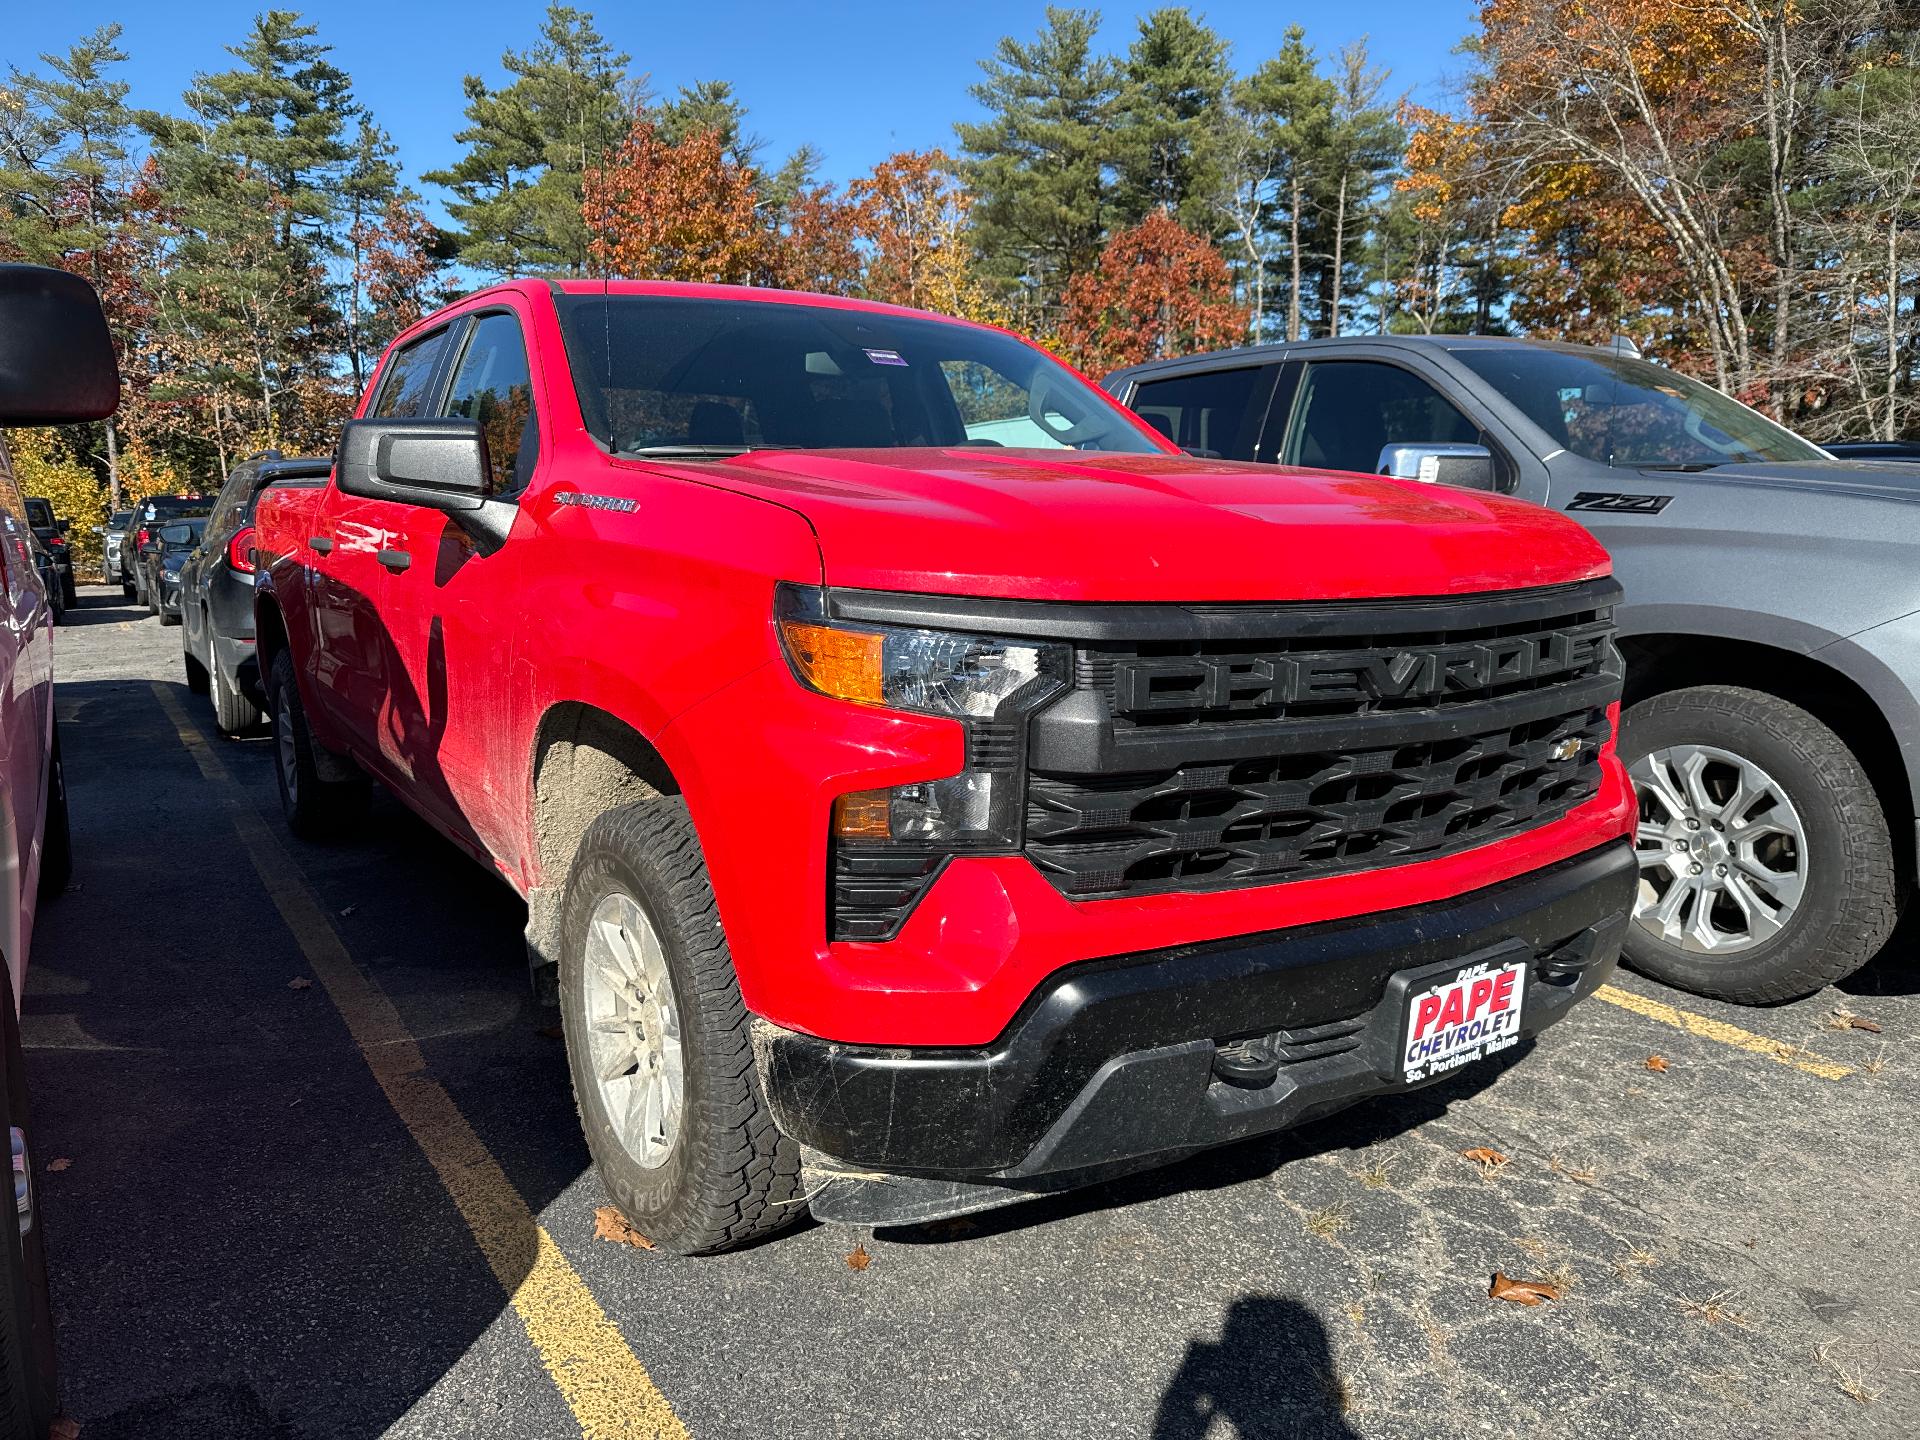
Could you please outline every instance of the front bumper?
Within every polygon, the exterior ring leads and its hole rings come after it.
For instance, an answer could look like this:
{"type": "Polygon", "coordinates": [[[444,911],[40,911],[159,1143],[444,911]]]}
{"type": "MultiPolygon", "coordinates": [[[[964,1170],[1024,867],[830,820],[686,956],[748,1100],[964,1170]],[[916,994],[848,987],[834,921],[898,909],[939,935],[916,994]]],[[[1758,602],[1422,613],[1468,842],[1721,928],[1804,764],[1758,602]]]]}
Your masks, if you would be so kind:
{"type": "MultiPolygon", "coordinates": [[[[829,1161],[825,1168],[916,1177],[934,1184],[881,1186],[869,1223],[956,1213],[982,1204],[939,1204],[954,1180],[1026,1191],[1046,1190],[1313,1120],[1373,1094],[1410,1088],[1397,1069],[1402,1014],[1389,985],[1396,975],[1518,940],[1532,955],[1521,1035],[1535,1035],[1602,983],[1616,965],[1637,873],[1630,844],[1622,839],[1527,875],[1435,903],[1239,938],[1086,962],[1049,977],[995,1042],[978,1048],[893,1048],[835,1043],[758,1022],[754,1052],[776,1121],[784,1132],[829,1161]],[[1222,1043],[1253,1036],[1276,1037],[1283,1062],[1271,1082],[1251,1090],[1218,1078],[1215,1059],[1222,1043]]],[[[860,1219],[862,1201],[843,1198],[835,1218],[860,1219]]]]}

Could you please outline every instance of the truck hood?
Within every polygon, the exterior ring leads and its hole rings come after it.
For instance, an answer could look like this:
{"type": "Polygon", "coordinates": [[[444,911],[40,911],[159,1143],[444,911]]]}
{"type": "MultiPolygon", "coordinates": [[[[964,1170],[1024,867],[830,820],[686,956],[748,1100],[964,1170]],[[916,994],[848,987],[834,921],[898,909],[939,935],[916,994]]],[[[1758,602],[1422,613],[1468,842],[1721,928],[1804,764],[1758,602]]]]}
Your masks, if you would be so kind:
{"type": "Polygon", "coordinates": [[[1816,491],[1823,495],[1854,495],[1861,498],[1911,502],[1920,501],[1920,464],[1838,460],[1818,462],[1733,463],[1695,472],[1649,469],[1638,472],[1650,482],[1658,482],[1684,475],[1687,481],[1708,485],[1743,485],[1748,487],[1816,491]]]}
{"type": "Polygon", "coordinates": [[[1166,455],[967,448],[757,452],[729,462],[648,466],[767,500],[801,513],[818,536],[827,584],[909,592],[1096,601],[1273,601],[1432,596],[1569,583],[1608,573],[1606,552],[1582,528],[1542,508],[1500,497],[1374,477],[1306,471],[1166,455]]]}

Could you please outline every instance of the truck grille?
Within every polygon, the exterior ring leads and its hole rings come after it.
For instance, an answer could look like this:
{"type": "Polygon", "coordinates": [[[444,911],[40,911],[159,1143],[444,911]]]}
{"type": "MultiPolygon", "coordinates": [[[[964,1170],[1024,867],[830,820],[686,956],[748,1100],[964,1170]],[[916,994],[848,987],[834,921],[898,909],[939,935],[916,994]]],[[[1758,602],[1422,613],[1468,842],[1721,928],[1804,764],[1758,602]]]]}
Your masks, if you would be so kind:
{"type": "Polygon", "coordinates": [[[1605,581],[1544,591],[1412,604],[1193,611],[1195,634],[1129,642],[1103,639],[1076,647],[1074,692],[1032,720],[1025,854],[1067,897],[1081,899],[1246,886],[1434,858],[1550,822],[1598,792],[1598,752],[1610,735],[1607,706],[1618,698],[1619,668],[1612,641],[1615,585],[1605,581]]]}

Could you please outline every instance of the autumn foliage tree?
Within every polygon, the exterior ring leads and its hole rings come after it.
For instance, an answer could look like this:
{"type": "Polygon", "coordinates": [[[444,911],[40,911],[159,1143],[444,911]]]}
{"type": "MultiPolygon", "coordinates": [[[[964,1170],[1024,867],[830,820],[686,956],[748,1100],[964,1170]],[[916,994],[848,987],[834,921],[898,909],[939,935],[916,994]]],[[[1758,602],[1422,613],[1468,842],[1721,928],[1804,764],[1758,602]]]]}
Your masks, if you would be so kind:
{"type": "Polygon", "coordinates": [[[678,141],[669,140],[655,120],[643,114],[633,119],[625,139],[606,165],[587,170],[582,188],[592,264],[599,273],[641,278],[718,283],[750,283],[770,269],[772,237],[758,216],[754,170],[728,154],[719,132],[697,129],[678,141]]]}
{"type": "Polygon", "coordinates": [[[1093,272],[1077,277],[1067,288],[1058,339],[1075,364],[1093,373],[1158,357],[1231,346],[1243,340],[1249,319],[1247,310],[1233,301],[1231,278],[1224,258],[1209,240],[1183,227],[1165,210],[1157,210],[1136,225],[1116,233],[1103,249],[1093,272]]]}

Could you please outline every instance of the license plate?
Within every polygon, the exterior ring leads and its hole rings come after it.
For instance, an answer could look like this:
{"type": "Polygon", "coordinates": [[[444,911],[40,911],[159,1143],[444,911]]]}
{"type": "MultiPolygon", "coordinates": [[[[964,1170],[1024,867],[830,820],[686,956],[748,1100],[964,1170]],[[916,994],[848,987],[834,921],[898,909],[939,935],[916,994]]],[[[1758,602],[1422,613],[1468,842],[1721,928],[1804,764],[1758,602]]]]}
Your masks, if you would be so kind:
{"type": "Polygon", "coordinates": [[[1507,1049],[1519,1041],[1528,970],[1524,959],[1506,963],[1475,964],[1408,994],[1401,1064],[1404,1078],[1410,1082],[1441,1074],[1507,1049]]]}

